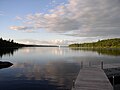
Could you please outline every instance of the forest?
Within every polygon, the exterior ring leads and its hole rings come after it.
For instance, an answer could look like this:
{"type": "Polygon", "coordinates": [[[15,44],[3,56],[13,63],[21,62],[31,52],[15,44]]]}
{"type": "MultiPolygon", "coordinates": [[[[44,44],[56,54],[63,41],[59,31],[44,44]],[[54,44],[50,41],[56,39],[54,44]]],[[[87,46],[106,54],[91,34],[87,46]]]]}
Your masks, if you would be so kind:
{"type": "Polygon", "coordinates": [[[19,47],[17,48],[22,47],[59,47],[56,45],[36,45],[28,44],[30,45],[26,44],[22,44],[14,42],[14,40],[10,39],[9,40],[5,40],[2,38],[0,38],[0,48],[12,48],[10,47],[15,48],[19,47]]]}
{"type": "Polygon", "coordinates": [[[84,47],[97,48],[120,48],[120,38],[116,38],[112,39],[98,40],[97,42],[87,43],[80,43],[70,44],[69,47],[84,47]]]}
{"type": "Polygon", "coordinates": [[[8,39],[10,40],[5,40],[2,38],[0,38],[0,48],[4,48],[8,47],[6,48],[11,47],[21,47],[26,46],[24,44],[20,44],[13,41],[15,40],[8,39]]]}

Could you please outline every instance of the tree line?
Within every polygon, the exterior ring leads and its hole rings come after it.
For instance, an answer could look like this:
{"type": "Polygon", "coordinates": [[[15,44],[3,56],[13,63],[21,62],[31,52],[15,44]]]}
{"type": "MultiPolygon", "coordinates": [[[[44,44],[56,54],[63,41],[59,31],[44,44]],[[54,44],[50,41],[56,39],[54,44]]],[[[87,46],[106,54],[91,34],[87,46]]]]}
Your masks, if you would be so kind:
{"type": "Polygon", "coordinates": [[[25,44],[21,44],[14,42],[14,40],[13,39],[5,40],[2,38],[0,38],[0,48],[6,47],[5,48],[13,47],[17,48],[15,47],[59,47],[55,45],[34,45],[28,44],[30,45],[25,44]]]}
{"type": "Polygon", "coordinates": [[[95,47],[100,48],[120,48],[120,38],[116,38],[112,39],[100,40],[99,41],[90,43],[85,43],[77,44],[79,43],[71,44],[70,43],[69,47],[86,47],[95,48],[93,47],[97,48],[95,47]]]}
{"type": "Polygon", "coordinates": [[[5,40],[2,38],[0,38],[0,48],[3,47],[20,47],[24,46],[24,44],[20,44],[13,41],[15,40],[9,39],[10,40],[5,40]]]}

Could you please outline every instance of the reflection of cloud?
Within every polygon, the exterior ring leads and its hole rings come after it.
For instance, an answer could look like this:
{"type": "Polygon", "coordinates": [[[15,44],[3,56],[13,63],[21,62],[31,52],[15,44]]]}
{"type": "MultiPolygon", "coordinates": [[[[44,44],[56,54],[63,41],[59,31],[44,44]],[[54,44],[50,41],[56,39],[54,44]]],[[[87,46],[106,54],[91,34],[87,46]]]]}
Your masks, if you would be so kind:
{"type": "Polygon", "coordinates": [[[30,28],[34,30],[35,29],[45,28],[46,30],[50,32],[63,33],[70,33],[66,35],[75,36],[85,37],[89,37],[94,36],[92,37],[99,36],[106,36],[109,32],[109,36],[111,36],[115,35],[119,36],[120,32],[119,33],[120,25],[120,5],[119,7],[120,1],[118,0],[97,0],[76,0],[69,0],[68,4],[56,6],[54,9],[50,10],[50,13],[48,14],[39,13],[26,15],[27,16],[22,19],[25,19],[26,23],[26,25],[24,26],[12,26],[11,29],[16,30],[29,30],[30,28]]]}
{"type": "Polygon", "coordinates": [[[72,84],[72,80],[75,79],[79,70],[79,66],[76,65],[71,63],[63,62],[49,62],[46,64],[40,64],[36,63],[38,64],[27,62],[25,63],[23,63],[15,64],[13,68],[18,68],[16,69],[20,68],[20,69],[19,73],[15,73],[18,75],[15,75],[19,78],[25,77],[26,79],[31,80],[35,79],[36,80],[47,80],[51,82],[51,84],[54,84],[60,86],[65,85],[67,89],[68,87],[69,89],[72,87],[70,87],[72,84]]]}
{"type": "Polygon", "coordinates": [[[63,58],[60,56],[66,56],[70,53],[67,52],[69,52],[69,48],[64,48],[60,47],[62,48],[56,47],[48,48],[50,47],[43,48],[39,48],[32,47],[28,48],[20,49],[20,53],[22,53],[26,56],[29,56],[29,54],[31,58],[33,55],[38,55],[40,57],[45,57],[43,56],[48,57],[49,60],[49,57],[59,57],[63,58]],[[49,49],[49,50],[48,51],[48,49],[49,49]],[[33,52],[34,52],[34,53],[33,54],[33,52]]]}
{"type": "Polygon", "coordinates": [[[52,49],[52,53],[53,55],[64,56],[67,52],[68,51],[62,48],[58,48],[56,49],[52,49]]]}
{"type": "Polygon", "coordinates": [[[28,48],[24,48],[23,54],[24,53],[30,53],[30,49],[28,48]]]}

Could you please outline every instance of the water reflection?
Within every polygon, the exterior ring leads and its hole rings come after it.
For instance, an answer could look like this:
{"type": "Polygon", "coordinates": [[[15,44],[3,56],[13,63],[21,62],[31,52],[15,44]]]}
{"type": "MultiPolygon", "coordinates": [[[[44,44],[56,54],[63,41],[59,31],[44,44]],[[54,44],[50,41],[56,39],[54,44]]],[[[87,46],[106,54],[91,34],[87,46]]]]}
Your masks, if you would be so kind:
{"type": "Polygon", "coordinates": [[[100,56],[102,54],[103,55],[116,56],[120,56],[120,49],[118,48],[70,48],[73,50],[77,50],[88,51],[97,52],[100,56]]]}
{"type": "Polygon", "coordinates": [[[3,55],[7,55],[10,56],[14,54],[14,52],[18,50],[18,48],[0,48],[0,56],[2,59],[3,55]]]}
{"type": "Polygon", "coordinates": [[[7,68],[13,65],[12,63],[8,62],[4,62],[0,61],[0,69],[7,68]]]}
{"type": "Polygon", "coordinates": [[[35,63],[28,63],[30,62],[16,64],[12,67],[16,69],[17,69],[16,75],[15,77],[19,78],[17,79],[21,78],[26,80],[45,80],[50,81],[48,82],[52,85],[59,86],[58,89],[62,88],[60,89],[63,89],[61,90],[68,89],[70,90],[72,85],[72,80],[76,80],[75,79],[80,68],[79,69],[79,65],[73,63],[69,63],[65,61],[63,62],[64,61],[61,61],[57,62],[49,62],[45,64],[35,63]]]}
{"type": "MultiPolygon", "coordinates": [[[[30,47],[19,49],[17,52],[13,52],[17,50],[13,50],[12,49],[12,54],[14,53],[14,55],[9,57],[7,56],[6,55],[11,53],[11,52],[7,53],[3,53],[2,51],[2,56],[3,56],[1,61],[7,60],[11,62],[13,62],[14,65],[12,67],[5,69],[1,69],[0,72],[0,90],[43,90],[71,90],[72,84],[72,80],[76,78],[80,68],[81,61],[86,62],[90,61],[91,62],[98,62],[101,60],[102,60],[106,63],[120,63],[120,57],[113,57],[114,53],[113,55],[109,54],[106,55],[106,51],[107,53],[110,52],[116,52],[118,53],[114,55],[116,56],[117,55],[119,56],[120,54],[118,52],[120,51],[116,51],[108,50],[109,51],[107,52],[105,49],[105,55],[98,55],[100,54],[104,54],[102,50],[92,50],[92,51],[88,49],[80,50],[76,49],[51,47],[52,48],[46,47],[36,47],[38,48],[32,47],[30,47]],[[10,88],[5,88],[8,87],[10,88]]],[[[86,65],[88,65],[87,62],[86,65]]]]}

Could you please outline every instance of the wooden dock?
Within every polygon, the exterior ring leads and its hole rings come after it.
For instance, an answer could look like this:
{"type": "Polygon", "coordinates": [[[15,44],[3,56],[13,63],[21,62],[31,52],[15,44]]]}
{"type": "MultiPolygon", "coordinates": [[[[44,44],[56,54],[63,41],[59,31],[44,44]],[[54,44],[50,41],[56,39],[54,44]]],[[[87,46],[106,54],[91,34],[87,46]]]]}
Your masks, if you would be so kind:
{"type": "Polygon", "coordinates": [[[113,88],[106,75],[102,69],[101,68],[93,67],[85,67],[87,68],[82,68],[79,73],[77,78],[72,89],[73,90],[113,90],[113,88]]]}

